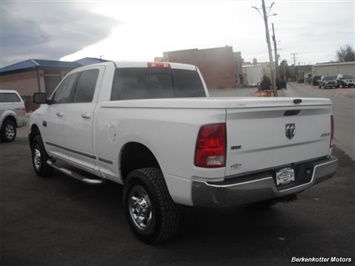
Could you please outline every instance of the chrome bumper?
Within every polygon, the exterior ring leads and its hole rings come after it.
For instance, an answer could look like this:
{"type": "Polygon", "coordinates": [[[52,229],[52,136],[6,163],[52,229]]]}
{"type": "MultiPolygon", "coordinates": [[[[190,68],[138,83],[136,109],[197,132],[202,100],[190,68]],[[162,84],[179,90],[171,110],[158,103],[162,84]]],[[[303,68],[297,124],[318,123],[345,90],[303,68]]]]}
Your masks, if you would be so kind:
{"type": "Polygon", "coordinates": [[[240,177],[231,178],[221,182],[213,182],[194,180],[192,186],[192,197],[194,206],[211,207],[225,207],[246,204],[276,198],[283,197],[292,194],[299,193],[309,188],[314,185],[322,182],[334,176],[338,165],[338,159],[332,156],[328,158],[305,163],[297,164],[294,167],[296,174],[295,181],[291,184],[280,186],[276,186],[275,175],[276,170],[240,177]]]}

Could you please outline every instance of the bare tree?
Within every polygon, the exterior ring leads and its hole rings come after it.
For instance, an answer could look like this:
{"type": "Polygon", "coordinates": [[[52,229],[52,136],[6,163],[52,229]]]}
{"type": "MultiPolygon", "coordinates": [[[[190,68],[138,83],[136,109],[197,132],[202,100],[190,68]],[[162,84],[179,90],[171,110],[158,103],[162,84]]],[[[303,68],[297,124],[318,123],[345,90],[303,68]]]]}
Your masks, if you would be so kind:
{"type": "Polygon", "coordinates": [[[342,47],[336,51],[336,55],[337,61],[342,62],[350,62],[355,61],[355,52],[354,48],[350,45],[346,45],[344,48],[342,47]]]}

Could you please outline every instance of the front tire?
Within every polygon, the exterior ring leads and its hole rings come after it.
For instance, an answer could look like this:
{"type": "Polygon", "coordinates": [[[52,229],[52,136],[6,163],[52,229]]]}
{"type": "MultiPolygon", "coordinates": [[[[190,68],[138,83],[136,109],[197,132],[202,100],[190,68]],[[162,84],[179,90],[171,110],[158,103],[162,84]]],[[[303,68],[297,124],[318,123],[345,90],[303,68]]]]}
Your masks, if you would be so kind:
{"type": "Polygon", "coordinates": [[[1,129],[1,133],[0,137],[3,142],[13,142],[15,139],[17,134],[16,125],[13,121],[9,120],[5,120],[2,125],[1,129]]]}
{"type": "Polygon", "coordinates": [[[40,135],[36,135],[33,139],[31,148],[32,154],[32,162],[34,170],[38,176],[43,177],[48,177],[52,175],[54,170],[55,169],[47,164],[47,159],[48,161],[49,157],[45,149],[42,139],[40,135]]]}
{"type": "Polygon", "coordinates": [[[128,176],[125,182],[123,200],[127,220],[131,229],[137,238],[148,244],[152,244],[164,241],[174,236],[178,228],[179,220],[179,213],[176,205],[171,198],[162,173],[161,170],[154,168],[144,168],[146,169],[133,170],[128,176]]]}

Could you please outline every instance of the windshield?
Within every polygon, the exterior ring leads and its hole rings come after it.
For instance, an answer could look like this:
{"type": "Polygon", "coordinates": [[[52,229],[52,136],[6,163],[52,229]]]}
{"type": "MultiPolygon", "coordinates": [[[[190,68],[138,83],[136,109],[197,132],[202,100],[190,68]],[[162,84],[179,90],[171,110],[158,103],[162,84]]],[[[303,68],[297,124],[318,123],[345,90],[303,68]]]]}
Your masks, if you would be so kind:
{"type": "Polygon", "coordinates": [[[116,70],[111,95],[111,100],[143,99],[162,98],[198,97],[206,97],[205,91],[199,75],[197,71],[176,69],[146,68],[120,68],[116,70]]]}
{"type": "Polygon", "coordinates": [[[355,78],[351,75],[343,75],[343,79],[352,79],[355,78]]]}
{"type": "Polygon", "coordinates": [[[332,76],[326,76],[322,78],[325,80],[333,80],[336,78],[332,76]]]}

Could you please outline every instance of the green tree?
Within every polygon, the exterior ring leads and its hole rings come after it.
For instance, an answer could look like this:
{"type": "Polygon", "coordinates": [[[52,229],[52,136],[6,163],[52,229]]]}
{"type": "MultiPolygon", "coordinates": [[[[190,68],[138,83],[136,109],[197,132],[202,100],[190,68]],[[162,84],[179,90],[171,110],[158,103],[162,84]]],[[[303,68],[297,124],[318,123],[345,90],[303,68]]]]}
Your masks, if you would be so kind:
{"type": "Polygon", "coordinates": [[[340,47],[336,52],[336,57],[337,61],[342,62],[350,62],[355,61],[355,52],[354,48],[350,45],[346,45],[343,49],[343,47],[340,47]]]}
{"type": "Polygon", "coordinates": [[[269,90],[271,85],[272,85],[270,79],[266,76],[264,75],[262,80],[260,84],[260,90],[269,90]]]}
{"type": "Polygon", "coordinates": [[[282,80],[286,80],[291,77],[289,68],[288,64],[286,60],[282,60],[279,66],[279,75],[282,80]]]}

